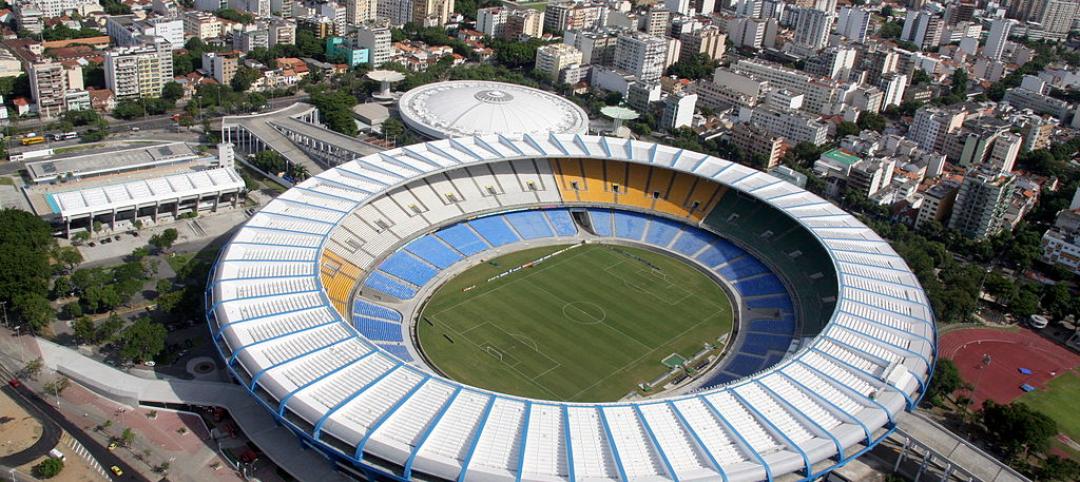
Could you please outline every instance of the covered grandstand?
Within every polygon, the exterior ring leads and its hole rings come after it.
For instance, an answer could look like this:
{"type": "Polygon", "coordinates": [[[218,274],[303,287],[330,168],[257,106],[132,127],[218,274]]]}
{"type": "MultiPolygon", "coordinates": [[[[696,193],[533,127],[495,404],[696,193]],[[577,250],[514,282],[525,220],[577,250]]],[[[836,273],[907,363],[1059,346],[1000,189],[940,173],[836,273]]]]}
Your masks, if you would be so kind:
{"type": "Polygon", "coordinates": [[[931,311],[917,280],[888,244],[851,216],[824,200],[767,174],[714,157],[644,142],[578,135],[494,136],[438,140],[364,157],[319,174],[277,198],[242,227],[218,259],[207,294],[208,318],[215,341],[232,374],[285,426],[350,472],[398,479],[517,480],[770,480],[789,474],[812,479],[867,451],[892,430],[895,414],[917,403],[931,374],[936,340],[931,311]],[[597,238],[619,239],[670,251],[705,267],[739,294],[741,304],[760,315],[745,320],[736,349],[711,376],[709,388],[692,394],[632,402],[584,404],[514,397],[470,387],[437,375],[411,354],[401,302],[421,295],[439,273],[466,258],[525,240],[577,236],[583,230],[597,238]]]}

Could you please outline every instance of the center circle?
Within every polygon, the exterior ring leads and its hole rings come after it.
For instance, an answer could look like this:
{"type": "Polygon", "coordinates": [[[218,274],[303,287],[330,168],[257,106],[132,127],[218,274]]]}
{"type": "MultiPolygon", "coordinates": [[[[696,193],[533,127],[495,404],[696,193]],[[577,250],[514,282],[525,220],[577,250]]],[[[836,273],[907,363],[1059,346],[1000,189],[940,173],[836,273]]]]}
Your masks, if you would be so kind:
{"type": "Polygon", "coordinates": [[[563,315],[572,321],[582,324],[595,324],[603,322],[607,318],[607,314],[603,308],[596,304],[591,302],[578,301],[565,304],[562,309],[563,315]]]}
{"type": "Polygon", "coordinates": [[[511,101],[515,98],[506,91],[498,90],[483,90],[473,95],[476,99],[482,102],[492,104],[503,104],[511,101]]]}

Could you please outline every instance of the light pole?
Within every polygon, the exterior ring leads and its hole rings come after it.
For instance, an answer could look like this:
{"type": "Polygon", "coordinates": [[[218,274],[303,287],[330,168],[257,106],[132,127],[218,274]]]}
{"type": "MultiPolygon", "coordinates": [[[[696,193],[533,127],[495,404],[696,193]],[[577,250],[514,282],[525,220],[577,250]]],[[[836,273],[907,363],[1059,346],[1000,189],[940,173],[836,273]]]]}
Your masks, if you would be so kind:
{"type": "Polygon", "coordinates": [[[6,308],[7,301],[6,300],[4,301],[0,301],[0,305],[3,308],[4,322],[5,327],[9,326],[9,325],[6,308]]]}
{"type": "Polygon", "coordinates": [[[15,326],[16,339],[16,343],[19,347],[20,355],[20,361],[25,361],[24,349],[21,342],[21,326],[15,326]]]}

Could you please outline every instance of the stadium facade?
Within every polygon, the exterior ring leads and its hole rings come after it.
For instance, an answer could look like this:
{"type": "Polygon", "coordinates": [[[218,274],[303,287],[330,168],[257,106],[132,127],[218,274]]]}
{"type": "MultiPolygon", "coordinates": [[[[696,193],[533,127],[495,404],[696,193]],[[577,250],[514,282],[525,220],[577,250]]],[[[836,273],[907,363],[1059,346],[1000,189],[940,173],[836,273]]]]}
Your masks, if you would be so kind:
{"type": "MultiPolygon", "coordinates": [[[[887,243],[848,213],[808,192],[762,172],[718,158],[656,144],[592,135],[458,137],[405,147],[361,158],[313,177],[276,198],[243,226],[219,255],[206,293],[208,324],[231,374],[283,425],[342,468],[365,477],[398,480],[771,480],[784,476],[812,479],[844,464],[873,447],[893,430],[896,413],[916,406],[933,371],[937,337],[929,304],[915,276],[887,243]],[[724,256],[713,239],[723,239],[757,259],[769,272],[733,272],[731,283],[744,298],[738,303],[791,300],[776,310],[798,322],[802,335],[790,352],[765,349],[765,362],[744,373],[728,364],[722,368],[739,375],[692,394],[630,402],[588,404],[520,398],[467,386],[432,373],[395,334],[372,331],[376,318],[407,332],[409,321],[374,299],[414,297],[440,261],[409,252],[417,270],[386,264],[420,240],[439,234],[441,252],[469,253],[445,232],[457,226],[484,237],[494,222],[509,236],[550,228],[555,236],[567,218],[555,212],[585,212],[595,224],[599,207],[650,216],[647,231],[663,224],[678,231],[664,246],[719,272],[746,255],[724,256]],[[528,228],[516,225],[507,212],[542,213],[546,221],[528,228]],[[701,238],[697,248],[677,246],[683,236],[701,238]],[[781,283],[762,282],[774,275],[781,283]]],[[[741,351],[754,352],[757,342],[740,337],[741,351]]],[[[618,213],[610,211],[612,236],[619,235],[618,213]]]]}

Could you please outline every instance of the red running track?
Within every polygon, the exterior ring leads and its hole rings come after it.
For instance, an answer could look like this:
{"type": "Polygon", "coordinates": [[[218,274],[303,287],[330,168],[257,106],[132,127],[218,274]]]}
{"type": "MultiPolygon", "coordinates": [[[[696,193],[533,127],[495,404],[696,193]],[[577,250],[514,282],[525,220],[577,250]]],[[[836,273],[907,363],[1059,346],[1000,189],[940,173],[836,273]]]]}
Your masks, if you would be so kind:
{"type": "Polygon", "coordinates": [[[1027,329],[1008,331],[985,328],[974,328],[952,331],[942,336],[939,342],[940,356],[954,361],[963,380],[976,386],[973,394],[974,408],[981,407],[983,401],[989,398],[999,403],[1008,403],[1022,395],[1021,385],[1025,383],[1040,388],[1056,376],[1080,366],[1080,356],[1065,348],[1027,329]],[[983,354],[990,354],[992,361],[988,367],[982,368],[983,354]],[[1018,368],[1027,368],[1033,372],[1029,375],[1021,374],[1018,368]]]}

